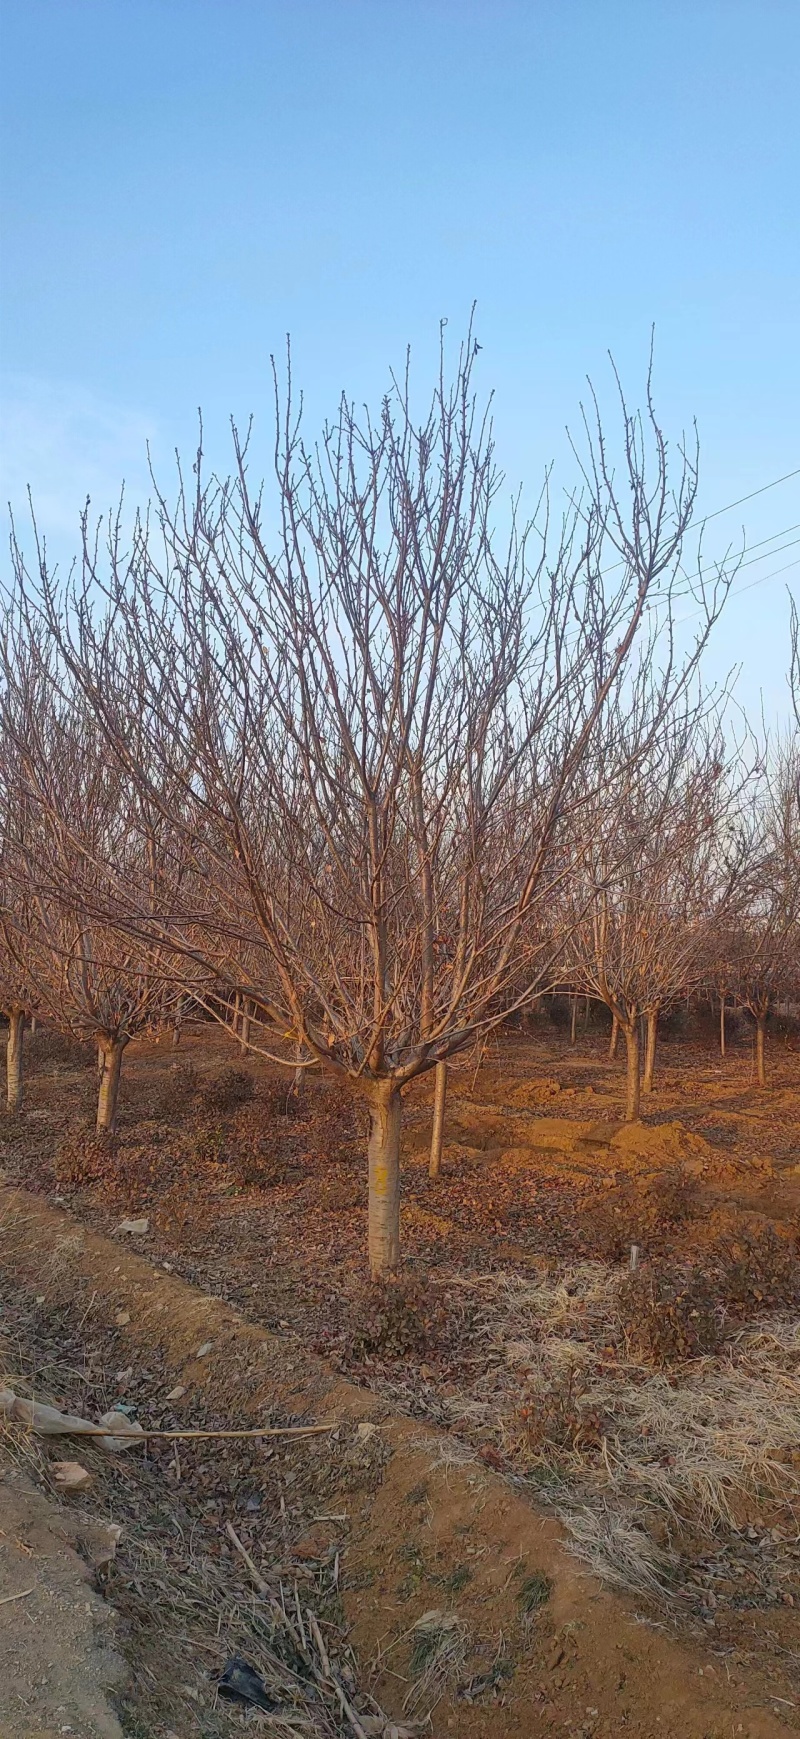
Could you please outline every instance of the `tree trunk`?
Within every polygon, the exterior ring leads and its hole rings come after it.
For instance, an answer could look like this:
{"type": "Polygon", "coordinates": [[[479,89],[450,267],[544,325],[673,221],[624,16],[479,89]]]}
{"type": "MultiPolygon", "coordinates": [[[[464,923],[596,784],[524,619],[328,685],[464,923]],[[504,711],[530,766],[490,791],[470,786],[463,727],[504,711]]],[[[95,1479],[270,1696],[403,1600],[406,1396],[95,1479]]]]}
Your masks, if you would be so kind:
{"type": "Polygon", "coordinates": [[[24,1013],[18,1009],[9,1013],[9,1032],[7,1044],[7,1106],[9,1111],[16,1112],[21,1108],[23,1096],[23,1053],[24,1013]]]}
{"type": "Polygon", "coordinates": [[[368,1245],[371,1276],[376,1279],[394,1270],[399,1264],[400,1252],[399,1219],[400,1187],[400,1136],[402,1109],[401,1094],[393,1082],[386,1080],[376,1083],[370,1103],[371,1127],[368,1149],[369,1187],[369,1214],[368,1245]]]}
{"type": "Polygon", "coordinates": [[[613,1013],[612,1018],[612,1027],[609,1048],[609,1059],[612,1060],[616,1058],[618,1045],[619,1029],[619,1021],[617,1016],[613,1013]]]}
{"type": "Polygon", "coordinates": [[[646,1045],[643,1084],[644,1090],[649,1093],[653,1090],[658,1031],[659,1011],[656,1009],[648,1011],[646,1019],[646,1045]]]}
{"type": "Polygon", "coordinates": [[[444,1060],[437,1063],[435,1071],[435,1084],[434,1105],[429,1170],[430,1179],[437,1179],[441,1174],[441,1164],[448,1070],[448,1064],[444,1060]]]}
{"type": "Polygon", "coordinates": [[[250,1017],[250,1002],[248,998],[244,998],[242,1006],[241,1024],[240,1035],[240,1049],[242,1054],[246,1054],[249,1049],[250,1017]]]}
{"type": "Polygon", "coordinates": [[[577,1030],[577,1016],[578,1000],[577,995],[573,995],[571,999],[571,1017],[570,1040],[571,1047],[576,1044],[577,1030]]]}
{"type": "Polygon", "coordinates": [[[173,1051],[178,1049],[180,1045],[182,1024],[179,1017],[173,1022],[172,1032],[171,1047],[173,1051]]]}
{"type": "Polygon", "coordinates": [[[35,1014],[31,1016],[30,1029],[31,1036],[35,1036],[38,1029],[38,1022],[37,1017],[35,1014]]]}
{"type": "Polygon", "coordinates": [[[767,1010],[756,1014],[756,1073],[759,1086],[765,1087],[767,1083],[765,1060],[765,1043],[767,1016],[767,1010]]]}
{"type": "Polygon", "coordinates": [[[626,1121],[633,1122],[639,1120],[640,1110],[640,1044],[638,1018],[625,1027],[625,1033],[627,1052],[626,1117],[626,1121]]]}
{"type": "Polygon", "coordinates": [[[102,1067],[99,1088],[96,1126],[98,1133],[113,1133],[116,1127],[117,1104],[120,1076],[123,1054],[127,1040],[117,1039],[101,1041],[102,1067]]]}
{"type": "Polygon", "coordinates": [[[296,1063],[292,1081],[291,1091],[298,1099],[302,1092],[305,1084],[305,1077],[306,1071],[303,1065],[303,1045],[298,1042],[295,1048],[296,1063]]]}
{"type": "Polygon", "coordinates": [[[720,999],[720,1053],[723,1059],[726,1054],[726,1011],[725,996],[723,992],[720,999]]]}

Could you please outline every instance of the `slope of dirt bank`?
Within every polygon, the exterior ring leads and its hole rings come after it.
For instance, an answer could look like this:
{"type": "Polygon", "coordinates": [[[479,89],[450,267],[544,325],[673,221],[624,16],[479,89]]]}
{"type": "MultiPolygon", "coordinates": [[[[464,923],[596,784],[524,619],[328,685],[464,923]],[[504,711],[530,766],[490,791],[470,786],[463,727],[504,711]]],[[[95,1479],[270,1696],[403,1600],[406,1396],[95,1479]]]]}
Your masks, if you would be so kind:
{"type": "MultiPolygon", "coordinates": [[[[308,1418],[336,1420],[332,1434],[250,1459],[237,1477],[227,1449],[180,1445],[181,1458],[206,1484],[202,1540],[212,1590],[214,1566],[229,1556],[215,1471],[226,1460],[226,1492],[237,1492],[234,1521],[256,1561],[277,1546],[293,1567],[333,1560],[358,1656],[376,1699],[393,1714],[424,1712],[425,1656],[413,1627],[433,1608],[441,1613],[439,1634],[455,1640],[447,1680],[442,1652],[442,1683],[430,1686],[434,1732],[462,1739],[534,1739],[564,1731],[590,1739],[625,1734],[676,1739],[774,1739],[796,1728],[795,1711],[762,1676],[706,1650],[683,1646],[638,1621],[625,1602],[599,1589],[566,1553],[558,1526],[531,1508],[508,1484],[448,1443],[332,1374],[320,1359],[244,1320],[238,1313],[21,1191],[0,1191],[0,1252],[6,1308],[19,1342],[37,1343],[42,1359],[56,1336],[74,1364],[85,1345],[86,1408],[119,1399],[119,1385],[147,1425],[277,1425],[308,1418]]],[[[181,1476],[150,1447],[165,1484],[181,1476]]],[[[214,1733],[195,1710],[189,1731],[214,1733]]],[[[209,1646],[214,1645],[214,1602],[207,1618],[209,1646]]],[[[179,1635],[169,1646],[179,1658],[179,1635]]]]}
{"type": "Polygon", "coordinates": [[[0,1731],[4,1739],[52,1739],[69,1733],[84,1739],[123,1739],[123,1730],[109,1700],[109,1692],[119,1692],[128,1674],[116,1644],[114,1611],[90,1586],[94,1566],[109,1550],[107,1530],[45,1497],[11,1458],[0,1439],[0,1731]]]}

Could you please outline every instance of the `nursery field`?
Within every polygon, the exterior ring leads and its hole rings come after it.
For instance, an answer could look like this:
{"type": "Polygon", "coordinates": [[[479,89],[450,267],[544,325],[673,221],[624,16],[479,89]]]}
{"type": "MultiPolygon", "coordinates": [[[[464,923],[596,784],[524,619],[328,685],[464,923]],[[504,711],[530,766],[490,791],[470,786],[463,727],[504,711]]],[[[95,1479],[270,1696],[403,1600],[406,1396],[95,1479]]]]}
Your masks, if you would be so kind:
{"type": "MultiPolygon", "coordinates": [[[[365,1260],[366,1119],[348,1092],[310,1072],[298,1098],[275,1070],[206,1025],[186,1029],[179,1048],[136,1040],[126,1054],[117,1134],[94,1136],[95,1057],[42,1030],[29,1041],[25,1107],[1,1131],[4,1176],[218,1299],[283,1339],[288,1355],[319,1354],[337,1374],[441,1435],[443,1466],[486,1468],[564,1527],[571,1551],[642,1618],[702,1649],[721,1679],[741,1684],[741,1709],[768,1711],[790,1730],[800,1729],[800,1047],[791,1031],[769,1032],[769,1088],[754,1085],[752,1031],[732,1022],[724,1060],[710,1030],[665,1027],[654,1089],[643,1101],[643,1122],[624,1124],[624,1062],[609,1060],[607,1031],[579,1021],[574,1047],[567,1029],[544,1019],[527,1032],[512,1032],[450,1073],[442,1176],[427,1176],[432,1091],[425,1081],[408,1092],[403,1131],[403,1268],[394,1280],[370,1283],[365,1260]]],[[[440,1605],[424,1550],[409,1519],[406,1574],[410,1593],[440,1605]]],[[[553,1689],[542,1693],[539,1732],[556,1731],[547,1724],[553,1689]]]]}

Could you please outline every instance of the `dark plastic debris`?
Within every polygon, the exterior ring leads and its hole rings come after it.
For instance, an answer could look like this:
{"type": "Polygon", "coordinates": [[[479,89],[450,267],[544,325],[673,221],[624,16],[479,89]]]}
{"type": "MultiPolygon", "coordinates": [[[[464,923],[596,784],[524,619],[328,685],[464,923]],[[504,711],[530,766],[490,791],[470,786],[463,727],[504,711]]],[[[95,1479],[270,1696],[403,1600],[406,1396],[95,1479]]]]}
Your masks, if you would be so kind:
{"type": "Polygon", "coordinates": [[[253,1667],[241,1657],[234,1655],[228,1659],[220,1675],[218,1682],[218,1692],[222,1698],[255,1706],[271,1712],[279,1706],[268,1694],[263,1680],[253,1667]]]}

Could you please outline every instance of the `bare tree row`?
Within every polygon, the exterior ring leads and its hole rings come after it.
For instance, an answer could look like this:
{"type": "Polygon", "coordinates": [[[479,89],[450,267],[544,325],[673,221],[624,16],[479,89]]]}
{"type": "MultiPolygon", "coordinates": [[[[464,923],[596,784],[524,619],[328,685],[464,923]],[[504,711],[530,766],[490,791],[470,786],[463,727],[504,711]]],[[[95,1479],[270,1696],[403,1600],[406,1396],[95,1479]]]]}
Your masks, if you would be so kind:
{"type": "Polygon", "coordinates": [[[658,1013],[710,974],[755,1011],[776,994],[781,946],[794,947],[797,830],[794,746],[765,766],[727,731],[723,696],[703,693],[699,663],[730,583],[730,567],[688,575],[687,537],[698,485],[695,451],[667,445],[648,388],[644,414],[631,413],[620,393],[609,437],[592,395],[575,451],[579,482],[561,506],[545,490],[530,521],[503,495],[488,407],[475,395],[476,342],[470,332],[450,375],[444,359],[427,409],[414,412],[409,375],[393,381],[374,416],[344,399],[317,442],[307,445],[290,375],[275,379],[275,467],[268,487],[251,481],[248,440],[234,431],[232,475],[207,474],[202,447],[170,497],[160,486],[126,537],[121,514],[100,529],[85,514],[80,559],[63,584],[36,537],[31,559],[15,537],[1,649],[2,991],[10,1026],[9,1099],[23,1016],[35,1014],[98,1044],[103,1060],[98,1127],[112,1128],[123,1049],[136,1034],[174,1022],[191,996],[247,1047],[297,1074],[316,1066],[347,1082],[369,1107],[369,1262],[376,1275],[398,1262],[402,1094],[417,1076],[437,1072],[433,1170],[439,1162],[448,1062],[563,978],[609,1006],[629,1048],[629,1115],[638,1115],[640,1015],[649,1020],[651,1073],[658,1013]],[[682,641],[675,602],[690,589],[700,616],[696,633],[682,641]]]}

